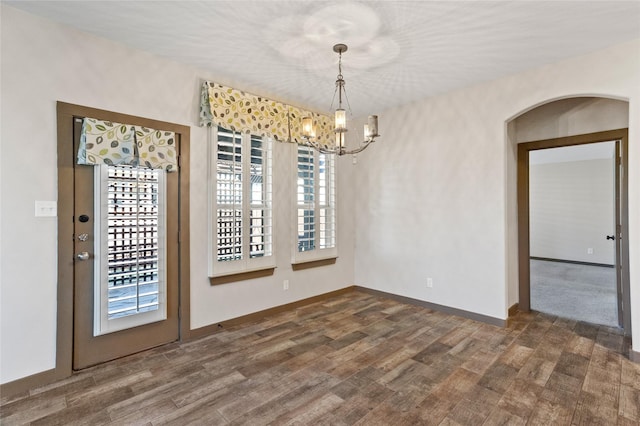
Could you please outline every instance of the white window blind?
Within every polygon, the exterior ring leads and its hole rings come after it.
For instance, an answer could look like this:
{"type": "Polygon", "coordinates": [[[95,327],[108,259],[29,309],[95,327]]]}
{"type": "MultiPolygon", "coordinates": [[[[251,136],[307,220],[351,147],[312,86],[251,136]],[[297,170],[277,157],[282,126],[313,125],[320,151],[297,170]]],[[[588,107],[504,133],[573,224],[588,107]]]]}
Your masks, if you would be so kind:
{"type": "Polygon", "coordinates": [[[297,218],[298,222],[297,231],[297,244],[299,253],[316,249],[316,211],[315,207],[316,195],[315,187],[316,173],[313,148],[298,146],[297,174],[297,218]]]}
{"type": "Polygon", "coordinates": [[[242,138],[240,134],[219,130],[218,134],[217,159],[217,225],[217,261],[226,261],[242,259],[242,226],[243,177],[242,156],[242,138]]]}
{"type": "Polygon", "coordinates": [[[328,154],[318,154],[318,162],[319,168],[318,181],[318,187],[319,231],[319,249],[328,249],[336,246],[335,201],[335,156],[328,154]]]}
{"type": "Polygon", "coordinates": [[[165,238],[165,202],[164,171],[126,166],[99,165],[96,169],[95,207],[97,220],[96,227],[95,308],[94,335],[98,335],[166,319],[165,238]]]}
{"type": "Polygon", "coordinates": [[[212,228],[211,249],[209,274],[213,277],[276,266],[273,251],[272,169],[271,142],[268,138],[243,134],[218,127],[213,136],[215,151],[212,167],[215,171],[214,191],[211,222],[212,228]]]}
{"type": "Polygon", "coordinates": [[[328,258],[337,256],[337,240],[335,182],[335,155],[321,154],[309,147],[298,145],[296,153],[296,178],[295,211],[296,222],[295,233],[296,240],[292,258],[292,263],[299,263],[328,258]]]}

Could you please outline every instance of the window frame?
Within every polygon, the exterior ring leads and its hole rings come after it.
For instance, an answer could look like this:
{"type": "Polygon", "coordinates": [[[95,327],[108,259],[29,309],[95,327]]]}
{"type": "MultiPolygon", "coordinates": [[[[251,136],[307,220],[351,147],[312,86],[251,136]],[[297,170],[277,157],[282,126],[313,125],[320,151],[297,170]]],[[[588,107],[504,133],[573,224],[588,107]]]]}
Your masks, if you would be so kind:
{"type": "Polygon", "coordinates": [[[292,209],[291,232],[292,236],[291,259],[292,266],[312,262],[338,258],[338,224],[337,193],[338,182],[337,165],[337,158],[334,154],[322,154],[312,148],[307,146],[295,144],[292,150],[292,167],[293,171],[292,188],[292,209]],[[299,150],[302,148],[313,154],[314,174],[313,178],[314,198],[313,202],[314,212],[315,233],[314,237],[315,245],[313,249],[299,252],[299,222],[298,209],[300,208],[298,187],[299,173],[299,150]],[[320,242],[322,236],[320,220],[322,209],[330,211],[333,227],[332,234],[333,246],[322,248],[320,242]],[[328,161],[325,165],[328,183],[325,195],[326,203],[321,204],[320,189],[320,158],[321,154],[328,161]]]}
{"type": "Polygon", "coordinates": [[[221,126],[210,126],[208,130],[209,162],[208,175],[209,199],[208,219],[209,227],[208,274],[210,278],[214,278],[275,268],[276,264],[275,245],[275,210],[273,200],[273,142],[272,138],[265,136],[252,135],[229,130],[221,126]],[[241,139],[241,180],[242,184],[241,195],[242,238],[242,255],[241,259],[218,261],[218,210],[221,203],[218,203],[218,139],[219,127],[241,139]],[[263,166],[263,178],[267,187],[265,199],[261,205],[267,212],[266,222],[265,226],[271,229],[265,236],[265,245],[270,246],[269,254],[257,257],[251,257],[250,251],[251,239],[251,209],[257,205],[251,203],[251,163],[252,141],[256,138],[261,138],[266,153],[263,166]]]}

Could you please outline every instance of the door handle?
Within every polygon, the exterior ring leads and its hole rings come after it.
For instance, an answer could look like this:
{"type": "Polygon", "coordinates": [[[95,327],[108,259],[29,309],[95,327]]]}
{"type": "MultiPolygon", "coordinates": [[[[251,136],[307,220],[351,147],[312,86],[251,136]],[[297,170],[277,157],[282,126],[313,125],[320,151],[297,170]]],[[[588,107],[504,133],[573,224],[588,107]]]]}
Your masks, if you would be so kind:
{"type": "Polygon", "coordinates": [[[613,235],[608,236],[610,235],[606,236],[606,239],[609,240],[615,240],[615,236],[613,235]]]}
{"type": "Polygon", "coordinates": [[[77,259],[80,260],[87,260],[90,258],[90,254],[88,252],[84,251],[85,252],[78,253],[76,256],[77,259]]]}

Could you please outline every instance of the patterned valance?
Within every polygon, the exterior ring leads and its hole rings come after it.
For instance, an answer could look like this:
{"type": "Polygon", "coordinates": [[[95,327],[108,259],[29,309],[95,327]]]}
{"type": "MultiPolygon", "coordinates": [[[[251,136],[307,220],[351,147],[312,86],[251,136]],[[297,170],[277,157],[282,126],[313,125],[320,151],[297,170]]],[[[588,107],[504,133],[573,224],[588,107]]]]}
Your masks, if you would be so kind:
{"type": "Polygon", "coordinates": [[[103,164],[114,165],[129,165],[145,167],[153,169],[163,169],[169,172],[177,170],[177,158],[175,146],[175,133],[173,132],[150,129],[145,127],[100,120],[91,118],[84,118],[83,123],[77,161],[78,164],[89,165],[103,164]]]}
{"type": "Polygon", "coordinates": [[[305,144],[302,134],[302,118],[312,116],[316,133],[316,139],[320,145],[331,146],[335,143],[335,139],[332,120],[329,116],[309,111],[221,85],[213,82],[204,82],[202,87],[200,111],[200,126],[206,126],[217,125],[237,132],[272,137],[278,141],[305,144]]]}

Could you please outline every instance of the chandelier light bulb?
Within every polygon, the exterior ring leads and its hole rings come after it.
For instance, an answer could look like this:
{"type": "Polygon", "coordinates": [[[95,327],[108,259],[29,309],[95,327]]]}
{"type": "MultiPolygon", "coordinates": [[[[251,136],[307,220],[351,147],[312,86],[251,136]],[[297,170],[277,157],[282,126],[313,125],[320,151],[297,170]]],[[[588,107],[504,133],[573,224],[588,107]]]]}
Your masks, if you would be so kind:
{"type": "Polygon", "coordinates": [[[302,132],[304,137],[308,138],[315,137],[315,132],[313,126],[313,122],[312,117],[304,117],[303,119],[302,128],[302,132]]]}
{"type": "Polygon", "coordinates": [[[344,109],[340,108],[335,111],[335,131],[337,132],[346,130],[346,112],[344,109]]]}
{"type": "Polygon", "coordinates": [[[371,115],[368,117],[367,130],[365,133],[365,137],[372,138],[379,136],[378,133],[378,116],[376,115],[371,115]]]}

